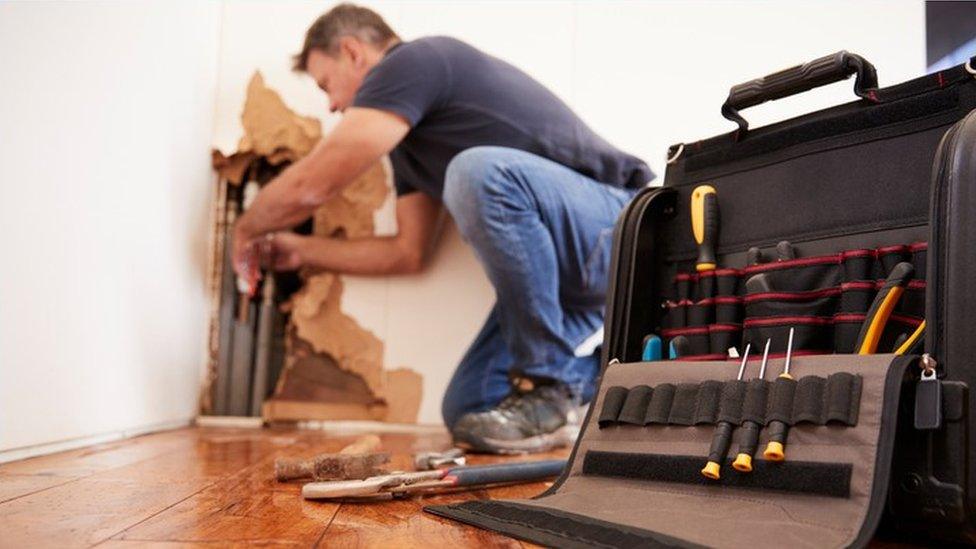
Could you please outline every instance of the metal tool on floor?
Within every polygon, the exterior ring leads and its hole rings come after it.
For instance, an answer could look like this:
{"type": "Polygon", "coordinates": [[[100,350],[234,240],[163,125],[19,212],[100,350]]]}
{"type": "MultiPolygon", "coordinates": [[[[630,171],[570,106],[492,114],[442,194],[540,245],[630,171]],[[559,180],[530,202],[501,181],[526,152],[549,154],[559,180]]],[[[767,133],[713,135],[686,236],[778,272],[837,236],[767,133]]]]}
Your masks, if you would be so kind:
{"type": "MultiPolygon", "coordinates": [[[[733,467],[736,471],[747,473],[752,471],[752,459],[758,447],[759,437],[762,425],[754,421],[744,421],[739,431],[739,446],[736,457],[733,463],[733,467]]],[[[771,338],[768,338],[766,342],[761,363],[760,371],[757,379],[762,380],[764,379],[771,342],[771,338]]]]}
{"type": "MultiPolygon", "coordinates": [[[[702,475],[711,480],[719,480],[721,465],[726,459],[731,442],[734,425],[728,421],[718,421],[708,455],[708,461],[701,471],[702,475]]],[[[751,347],[751,344],[747,344],[743,354],[736,380],[742,381],[751,347]]]]}
{"type": "Polygon", "coordinates": [[[279,482],[295,480],[338,480],[363,479],[388,472],[383,466],[390,461],[390,453],[378,452],[381,440],[375,435],[366,435],[359,438],[336,453],[320,454],[310,459],[297,459],[279,458],[275,460],[275,477],[279,482]]]}
{"type": "MultiPolygon", "coordinates": [[[[768,428],[769,440],[763,454],[764,459],[770,461],[779,462],[785,460],[785,447],[789,429],[789,425],[782,421],[778,420],[774,420],[769,423],[768,428]]],[[[778,377],[783,379],[792,380],[789,370],[791,363],[791,359],[793,344],[794,330],[791,326],[790,330],[783,372],[778,377]]]]}
{"type": "Polygon", "coordinates": [[[699,248],[699,255],[695,265],[698,272],[716,269],[717,265],[716,249],[717,245],[719,228],[719,213],[716,189],[709,185],[701,185],[692,190],[691,201],[691,216],[694,238],[699,248]]]}
{"type": "Polygon", "coordinates": [[[459,466],[467,465],[464,450],[460,448],[453,448],[440,452],[422,452],[414,455],[414,465],[415,469],[421,471],[438,469],[446,465],[459,466]]]}
{"type": "Polygon", "coordinates": [[[449,468],[427,471],[394,473],[368,478],[364,480],[307,483],[301,491],[305,499],[355,499],[369,500],[398,498],[425,493],[436,493],[501,484],[532,482],[558,476],[566,465],[566,460],[547,460],[449,468]]]}

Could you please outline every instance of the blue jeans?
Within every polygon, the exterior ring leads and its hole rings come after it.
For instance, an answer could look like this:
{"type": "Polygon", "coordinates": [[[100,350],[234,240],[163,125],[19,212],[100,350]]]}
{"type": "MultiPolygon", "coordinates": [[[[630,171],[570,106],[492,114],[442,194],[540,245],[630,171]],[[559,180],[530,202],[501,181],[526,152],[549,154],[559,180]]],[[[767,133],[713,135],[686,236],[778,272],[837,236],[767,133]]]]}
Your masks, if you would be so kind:
{"type": "Polygon", "coordinates": [[[442,404],[442,415],[449,428],[465,413],[482,411],[497,405],[511,391],[510,372],[557,379],[569,385],[582,402],[590,400],[599,367],[599,353],[577,358],[573,350],[602,326],[613,226],[622,208],[637,192],[600,183],[553,161],[516,149],[482,146],[465,150],[454,158],[447,168],[443,200],[465,240],[472,246],[496,292],[497,300],[483,328],[461,361],[450,382],[442,404]]]}

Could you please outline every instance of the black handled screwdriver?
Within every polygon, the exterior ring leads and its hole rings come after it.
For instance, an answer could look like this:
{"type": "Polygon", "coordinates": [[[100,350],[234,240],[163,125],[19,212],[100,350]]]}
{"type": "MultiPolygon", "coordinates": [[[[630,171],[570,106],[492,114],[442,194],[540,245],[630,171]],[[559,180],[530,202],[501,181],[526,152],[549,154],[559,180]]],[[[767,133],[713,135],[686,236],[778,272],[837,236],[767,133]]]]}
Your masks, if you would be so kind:
{"type": "MultiPolygon", "coordinates": [[[[731,440],[734,426],[731,422],[725,421],[718,421],[708,455],[708,460],[701,472],[702,475],[712,480],[718,480],[720,477],[721,464],[725,461],[731,444],[731,440]]],[[[737,377],[738,381],[742,381],[750,350],[752,344],[747,344],[741,362],[737,377]]]]}
{"type": "MultiPolygon", "coordinates": [[[[762,426],[758,423],[753,421],[745,421],[739,431],[739,446],[736,457],[733,463],[733,468],[740,472],[752,472],[752,459],[757,450],[759,441],[759,437],[762,426]]],[[[764,350],[758,380],[764,380],[771,340],[767,339],[764,350]]]]}
{"type": "MultiPolygon", "coordinates": [[[[773,420],[768,425],[769,440],[763,454],[764,458],[769,461],[780,462],[785,460],[785,447],[789,429],[789,425],[780,420],[773,420]]],[[[784,365],[784,370],[778,377],[784,379],[791,380],[793,379],[789,372],[793,344],[794,328],[790,327],[788,343],[784,365]]]]}
{"type": "Polygon", "coordinates": [[[693,190],[691,200],[691,213],[692,227],[695,240],[699,248],[699,256],[696,263],[696,270],[700,272],[715,269],[717,265],[716,250],[719,226],[719,213],[716,190],[711,185],[700,185],[693,190]]]}

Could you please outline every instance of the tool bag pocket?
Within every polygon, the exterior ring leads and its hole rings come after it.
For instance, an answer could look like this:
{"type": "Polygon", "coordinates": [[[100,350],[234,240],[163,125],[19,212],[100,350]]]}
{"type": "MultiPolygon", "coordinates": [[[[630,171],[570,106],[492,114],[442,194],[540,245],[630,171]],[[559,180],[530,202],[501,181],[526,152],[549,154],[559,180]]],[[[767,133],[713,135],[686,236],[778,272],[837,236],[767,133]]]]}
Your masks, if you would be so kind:
{"type": "Polygon", "coordinates": [[[683,336],[688,340],[686,360],[717,360],[725,357],[729,347],[742,347],[746,344],[759,345],[772,338],[772,355],[784,352],[789,328],[795,328],[794,350],[798,354],[852,353],[870,304],[894,266],[902,262],[910,262],[914,268],[914,273],[886,326],[878,347],[882,351],[893,351],[899,337],[911,334],[924,318],[925,304],[927,243],[886,246],[874,249],[845,250],[833,254],[756,264],[739,269],[721,269],[699,273],[687,272],[693,265],[673,265],[677,270],[672,289],[663,302],[662,334],[666,345],[676,337],[683,336]]]}
{"type": "MultiPolygon", "coordinates": [[[[791,368],[793,379],[757,380],[758,360],[747,364],[744,381],[737,381],[738,361],[669,361],[666,368],[652,363],[612,363],[608,366],[566,471],[548,491],[533,500],[477,501],[426,508],[430,512],[542,544],[561,547],[644,546],[778,547],[788,538],[790,547],[842,547],[865,544],[873,534],[885,503],[901,391],[910,389],[918,357],[885,355],[795,356],[791,368]],[[719,478],[707,478],[702,473],[719,423],[730,422],[736,430],[727,457],[721,461],[719,478]],[[750,472],[742,472],[732,467],[743,430],[750,421],[762,426],[750,472]],[[785,460],[774,461],[763,456],[776,420],[789,426],[782,446],[785,460]]],[[[771,359],[767,371],[781,371],[783,359],[771,359]]]]}

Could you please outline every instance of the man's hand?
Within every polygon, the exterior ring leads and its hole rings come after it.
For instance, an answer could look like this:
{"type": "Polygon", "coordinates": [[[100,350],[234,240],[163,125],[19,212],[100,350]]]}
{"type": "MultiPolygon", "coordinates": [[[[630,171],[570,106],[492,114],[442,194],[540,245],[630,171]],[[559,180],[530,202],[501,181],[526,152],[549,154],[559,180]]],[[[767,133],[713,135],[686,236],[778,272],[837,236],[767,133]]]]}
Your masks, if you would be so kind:
{"type": "Polygon", "coordinates": [[[287,168],[261,190],[247,211],[238,219],[234,232],[233,256],[234,266],[239,275],[253,284],[260,276],[254,256],[256,242],[275,232],[292,228],[306,219],[331,196],[357,177],[391,150],[410,130],[408,122],[401,116],[388,111],[366,108],[349,108],[334,130],[324,137],[311,153],[287,168]]]}
{"type": "Polygon", "coordinates": [[[272,269],[276,271],[290,271],[300,269],[304,264],[304,251],[309,237],[290,232],[284,232],[272,233],[256,239],[247,237],[243,232],[235,229],[233,245],[233,261],[234,269],[250,288],[255,288],[261,277],[261,269],[272,269]]]}
{"type": "Polygon", "coordinates": [[[232,242],[232,264],[234,269],[237,274],[248,286],[252,293],[256,287],[257,283],[260,278],[259,257],[259,252],[256,239],[249,235],[239,222],[235,225],[232,242]]]}
{"type": "Polygon", "coordinates": [[[270,235],[265,240],[264,245],[260,246],[262,265],[277,271],[291,271],[299,269],[305,264],[304,251],[310,238],[315,238],[290,232],[278,232],[270,235]]]}

